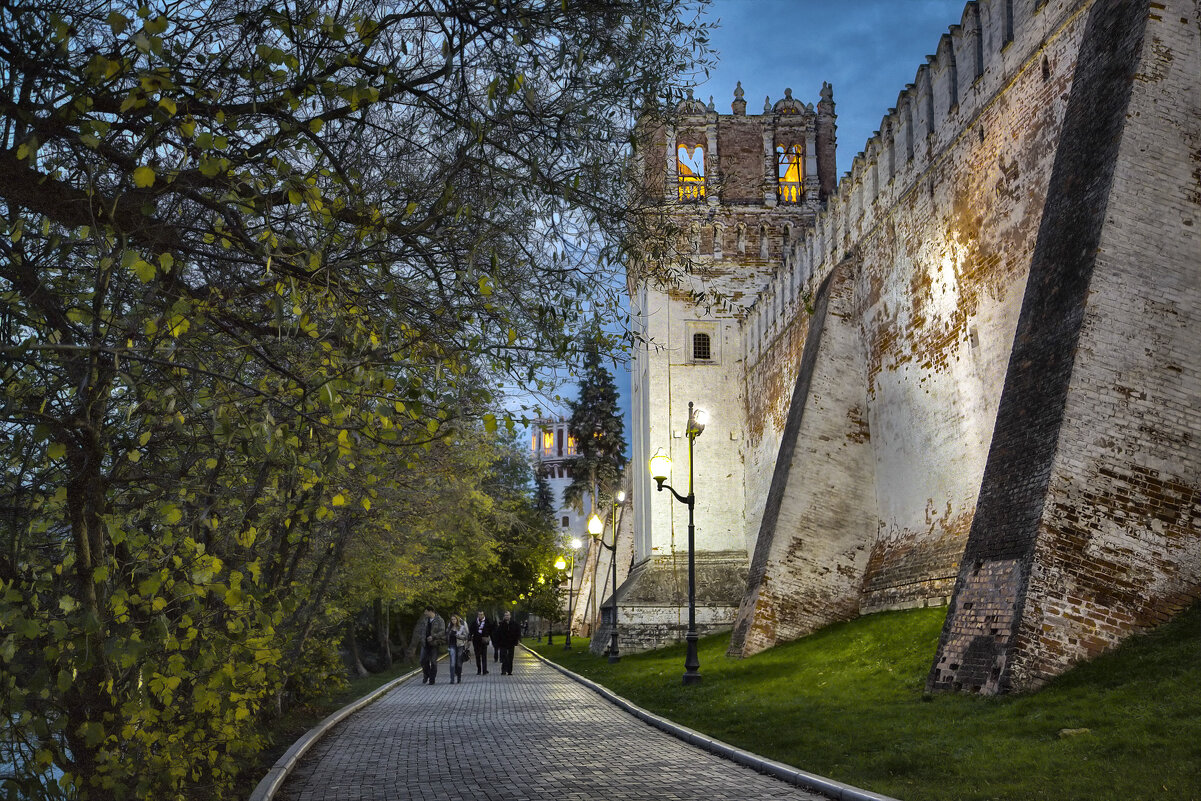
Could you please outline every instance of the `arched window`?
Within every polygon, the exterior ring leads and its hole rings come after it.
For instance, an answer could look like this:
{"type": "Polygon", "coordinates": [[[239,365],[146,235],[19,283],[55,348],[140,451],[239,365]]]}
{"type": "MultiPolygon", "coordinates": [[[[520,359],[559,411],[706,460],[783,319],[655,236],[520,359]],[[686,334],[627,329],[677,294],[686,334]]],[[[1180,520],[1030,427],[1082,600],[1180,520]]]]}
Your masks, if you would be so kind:
{"type": "Polygon", "coordinates": [[[712,359],[711,342],[709,333],[694,333],[692,337],[692,357],[694,361],[708,361],[712,359]]]}
{"type": "Polygon", "coordinates": [[[803,176],[803,148],[799,143],[786,146],[778,145],[776,149],[778,168],[778,197],[781,202],[790,203],[800,202],[803,198],[802,184],[803,176]]]}
{"type": "Polygon", "coordinates": [[[690,146],[686,144],[680,144],[677,149],[678,198],[682,201],[698,201],[705,196],[705,160],[704,148],[699,145],[690,146]]]}

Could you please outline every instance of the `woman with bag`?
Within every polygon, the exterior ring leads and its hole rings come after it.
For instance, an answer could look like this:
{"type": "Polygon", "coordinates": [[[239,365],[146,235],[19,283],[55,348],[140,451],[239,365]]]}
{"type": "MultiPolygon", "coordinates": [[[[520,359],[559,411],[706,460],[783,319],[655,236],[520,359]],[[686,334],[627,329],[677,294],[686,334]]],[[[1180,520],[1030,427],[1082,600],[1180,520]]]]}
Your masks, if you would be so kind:
{"type": "Polygon", "coordinates": [[[462,667],[463,651],[467,646],[469,634],[466,624],[456,615],[452,615],[447,630],[447,641],[449,656],[450,679],[452,684],[462,682],[462,667]]]}

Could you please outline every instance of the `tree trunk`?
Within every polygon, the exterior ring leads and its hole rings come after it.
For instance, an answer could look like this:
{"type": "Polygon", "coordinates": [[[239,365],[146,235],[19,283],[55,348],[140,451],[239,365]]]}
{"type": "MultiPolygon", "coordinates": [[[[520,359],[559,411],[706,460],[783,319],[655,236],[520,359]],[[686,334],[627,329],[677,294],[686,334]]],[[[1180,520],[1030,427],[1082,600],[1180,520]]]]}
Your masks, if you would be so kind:
{"type": "Polygon", "coordinates": [[[393,666],[393,661],[388,630],[387,608],[382,599],[378,598],[374,600],[374,613],[377,645],[384,670],[390,670],[393,666]]]}
{"type": "Polygon", "coordinates": [[[369,672],[362,663],[355,632],[355,621],[353,617],[348,621],[347,635],[348,644],[352,660],[352,668],[355,674],[361,678],[369,675],[369,672]]]}

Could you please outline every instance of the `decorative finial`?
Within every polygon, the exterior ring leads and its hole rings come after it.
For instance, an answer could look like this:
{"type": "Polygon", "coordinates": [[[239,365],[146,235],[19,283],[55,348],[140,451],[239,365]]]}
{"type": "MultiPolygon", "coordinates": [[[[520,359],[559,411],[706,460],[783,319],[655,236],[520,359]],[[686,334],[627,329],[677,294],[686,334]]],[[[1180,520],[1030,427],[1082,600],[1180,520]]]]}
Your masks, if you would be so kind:
{"type": "Polygon", "coordinates": [[[689,87],[687,90],[687,99],[691,101],[693,98],[693,88],[689,87]]]}
{"type": "Polygon", "coordinates": [[[764,113],[771,113],[772,109],[771,101],[770,100],[770,96],[765,96],[764,113]]]}
{"type": "Polygon", "coordinates": [[[791,99],[792,97],[792,92],[791,88],[786,88],[785,91],[785,99],[791,99]]]}
{"type": "Polygon", "coordinates": [[[744,92],[741,86],[741,82],[739,80],[733,94],[735,98],[731,105],[733,112],[736,116],[744,116],[746,111],[746,102],[744,99],[744,92]]]}
{"type": "Polygon", "coordinates": [[[711,112],[715,112],[715,107],[713,95],[710,95],[709,102],[707,106],[707,111],[711,112]]]}

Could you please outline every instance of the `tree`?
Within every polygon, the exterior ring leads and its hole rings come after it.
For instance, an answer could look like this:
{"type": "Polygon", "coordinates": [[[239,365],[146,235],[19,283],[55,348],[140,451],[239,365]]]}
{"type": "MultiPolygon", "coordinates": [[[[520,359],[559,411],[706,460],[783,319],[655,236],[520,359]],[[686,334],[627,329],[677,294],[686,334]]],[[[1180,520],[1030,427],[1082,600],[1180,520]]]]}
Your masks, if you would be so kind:
{"type": "MultiPolygon", "coordinates": [[[[495,388],[503,381],[532,381],[572,347],[575,309],[605,288],[605,275],[571,254],[613,256],[630,217],[620,171],[634,98],[668,93],[704,32],[685,18],[683,0],[365,2],[214,0],[199,6],[176,2],[21,0],[0,7],[0,335],[0,435],[7,443],[0,480],[0,734],[19,772],[6,785],[28,795],[82,798],[226,796],[239,763],[263,745],[256,721],[277,691],[309,670],[332,670],[319,639],[348,552],[387,524],[390,476],[422,473],[443,439],[474,427],[495,431],[495,388]]],[[[427,546],[445,527],[431,525],[408,532],[427,546]]],[[[425,485],[408,500],[424,503],[437,494],[425,485]]]]}
{"type": "Polygon", "coordinates": [[[575,443],[577,455],[572,464],[572,483],[564,490],[565,501],[583,513],[584,497],[611,496],[616,492],[626,460],[624,426],[614,379],[604,365],[601,344],[605,341],[597,329],[592,328],[592,346],[584,352],[584,370],[579,385],[579,398],[569,403],[571,414],[569,432],[575,443]]]}

